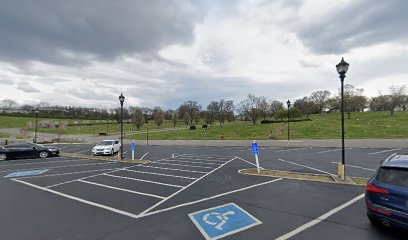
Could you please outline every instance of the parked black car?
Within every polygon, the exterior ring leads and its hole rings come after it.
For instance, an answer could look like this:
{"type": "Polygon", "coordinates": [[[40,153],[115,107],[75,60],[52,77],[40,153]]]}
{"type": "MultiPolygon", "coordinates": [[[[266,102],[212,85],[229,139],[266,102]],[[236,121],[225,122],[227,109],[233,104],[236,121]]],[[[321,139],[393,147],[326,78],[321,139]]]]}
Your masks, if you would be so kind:
{"type": "Polygon", "coordinates": [[[0,147],[0,161],[3,161],[8,159],[29,158],[35,158],[39,157],[41,158],[45,158],[53,156],[58,156],[60,153],[60,149],[53,147],[48,147],[36,144],[30,143],[23,143],[19,144],[13,144],[2,147],[0,147]]]}

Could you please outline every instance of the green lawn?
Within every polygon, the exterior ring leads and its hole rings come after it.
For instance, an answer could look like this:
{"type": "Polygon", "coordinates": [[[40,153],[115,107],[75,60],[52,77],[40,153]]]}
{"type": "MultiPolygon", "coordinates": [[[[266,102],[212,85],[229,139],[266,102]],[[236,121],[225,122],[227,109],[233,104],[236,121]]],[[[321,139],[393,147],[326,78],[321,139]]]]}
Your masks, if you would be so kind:
{"type": "MultiPolygon", "coordinates": [[[[166,140],[179,140],[183,139],[188,140],[196,139],[211,140],[217,140],[222,138],[227,140],[240,139],[287,139],[287,123],[259,124],[254,125],[250,122],[245,122],[237,121],[234,123],[227,123],[221,128],[217,123],[205,129],[201,127],[202,123],[197,124],[197,130],[188,130],[180,120],[175,128],[183,128],[182,130],[162,131],[163,127],[173,129],[172,121],[165,121],[159,130],[152,120],[148,123],[149,129],[149,139],[166,140]],[[152,132],[157,130],[161,132],[152,132]]],[[[345,119],[346,138],[408,138],[408,111],[405,112],[397,112],[392,116],[387,112],[375,112],[351,113],[351,119],[345,119]]],[[[312,121],[294,122],[290,122],[290,133],[291,139],[327,139],[338,138],[341,136],[340,113],[331,113],[327,114],[318,114],[309,116],[312,121]]],[[[103,132],[119,134],[120,130],[120,123],[108,124],[108,130],[106,124],[87,126],[70,126],[63,130],[38,128],[40,132],[80,135],[83,134],[91,134],[96,135],[103,132]]],[[[0,116],[0,128],[15,128],[27,126],[30,121],[34,122],[34,118],[22,117],[10,117],[0,116]]],[[[138,132],[134,124],[124,124],[124,129],[127,139],[145,139],[147,124],[144,124],[138,132]],[[141,134],[128,135],[135,131],[141,134]]],[[[79,123],[90,123],[98,120],[78,120],[79,123]]],[[[58,119],[54,121],[62,121],[73,122],[76,120],[62,120],[58,119]]]]}
{"type": "MultiPolygon", "coordinates": [[[[218,140],[223,139],[227,140],[242,139],[267,139],[271,136],[271,132],[275,130],[280,124],[274,124],[264,125],[258,124],[254,125],[250,122],[236,122],[234,123],[226,123],[222,128],[217,124],[210,126],[206,129],[199,125],[198,124],[196,130],[185,129],[181,130],[168,131],[149,133],[149,139],[166,140],[218,140]]],[[[127,139],[133,139],[135,140],[146,139],[146,134],[135,134],[130,136],[126,136],[127,139]]]]}
{"type": "MultiPolygon", "coordinates": [[[[347,114],[345,114],[345,126],[346,138],[408,138],[408,111],[404,112],[396,112],[392,117],[389,112],[360,112],[351,114],[351,119],[347,119],[347,114]]],[[[313,121],[299,122],[290,124],[291,138],[299,139],[312,138],[328,139],[341,137],[341,113],[331,113],[329,114],[321,114],[311,115],[310,117],[313,121]]],[[[280,138],[284,139],[288,137],[281,136],[280,138]]]]}

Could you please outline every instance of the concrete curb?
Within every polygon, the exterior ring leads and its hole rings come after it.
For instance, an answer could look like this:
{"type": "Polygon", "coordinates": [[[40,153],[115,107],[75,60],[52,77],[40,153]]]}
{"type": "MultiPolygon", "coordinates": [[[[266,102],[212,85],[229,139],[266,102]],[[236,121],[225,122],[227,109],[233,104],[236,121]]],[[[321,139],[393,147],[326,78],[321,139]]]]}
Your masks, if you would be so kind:
{"type": "Polygon", "coordinates": [[[321,182],[339,184],[355,185],[362,186],[366,186],[369,179],[360,177],[346,177],[346,180],[342,180],[337,176],[322,174],[304,173],[298,172],[280,171],[276,170],[264,169],[260,170],[260,173],[257,172],[257,169],[253,168],[249,169],[242,169],[238,171],[241,174],[248,175],[261,176],[272,177],[276,177],[295,180],[301,180],[306,181],[321,182]]]}

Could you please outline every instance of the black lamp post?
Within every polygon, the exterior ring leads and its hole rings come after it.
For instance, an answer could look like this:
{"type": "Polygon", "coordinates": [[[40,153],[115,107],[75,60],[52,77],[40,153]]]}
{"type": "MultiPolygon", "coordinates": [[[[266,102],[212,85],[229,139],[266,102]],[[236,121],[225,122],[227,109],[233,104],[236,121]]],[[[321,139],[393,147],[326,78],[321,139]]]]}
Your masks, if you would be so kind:
{"type": "Polygon", "coordinates": [[[337,71],[339,73],[341,82],[341,125],[342,145],[342,159],[340,164],[339,162],[339,166],[338,173],[342,180],[345,180],[345,141],[344,120],[344,81],[345,75],[348,70],[349,64],[342,59],[340,63],[336,65],[337,71]]]}
{"type": "Polygon", "coordinates": [[[121,92],[121,96],[120,94],[119,99],[121,106],[121,141],[120,158],[123,159],[124,159],[123,154],[123,105],[125,98],[121,92]]]}
{"type": "Polygon", "coordinates": [[[36,108],[32,111],[35,113],[35,129],[33,143],[37,143],[37,139],[38,123],[38,116],[39,112],[38,108],[36,108]]]}
{"type": "Polygon", "coordinates": [[[288,111],[287,120],[288,130],[287,134],[288,144],[289,147],[290,135],[289,121],[290,119],[290,109],[291,103],[288,99],[287,104],[288,111]]]}

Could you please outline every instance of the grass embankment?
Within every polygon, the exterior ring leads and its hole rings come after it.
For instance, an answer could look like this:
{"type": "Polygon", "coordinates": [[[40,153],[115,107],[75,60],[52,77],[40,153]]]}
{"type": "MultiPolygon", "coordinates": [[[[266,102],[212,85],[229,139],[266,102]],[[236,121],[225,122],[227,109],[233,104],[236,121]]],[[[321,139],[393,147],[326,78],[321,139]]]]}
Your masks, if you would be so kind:
{"type": "MultiPolygon", "coordinates": [[[[233,123],[226,123],[222,128],[217,124],[207,128],[202,128],[202,125],[197,125],[197,130],[189,130],[188,128],[180,130],[168,131],[153,132],[149,132],[149,139],[164,140],[218,140],[223,139],[227,140],[244,139],[269,139],[273,131],[278,128],[279,124],[274,124],[264,125],[258,124],[254,125],[250,122],[237,122],[233,123]]],[[[125,137],[131,139],[137,140],[146,139],[146,134],[136,134],[125,137]]],[[[154,129],[156,131],[158,130],[154,129]]]]}
{"type": "MultiPolygon", "coordinates": [[[[180,130],[171,130],[175,129],[170,121],[165,121],[163,125],[159,129],[152,120],[148,125],[144,124],[139,130],[132,124],[124,124],[124,130],[126,133],[126,138],[136,140],[145,139],[147,126],[149,127],[149,139],[164,140],[218,140],[222,139],[229,140],[252,139],[287,139],[287,123],[259,124],[254,125],[250,122],[245,122],[237,121],[234,123],[227,123],[221,128],[218,123],[206,129],[201,127],[202,123],[198,124],[196,130],[189,130],[180,120],[175,128],[183,128],[180,130]]],[[[351,113],[351,119],[348,119],[346,114],[345,124],[346,138],[408,138],[408,111],[404,112],[397,112],[392,116],[387,112],[375,112],[351,113]]],[[[312,121],[294,122],[290,122],[290,133],[291,139],[331,139],[341,137],[340,113],[330,113],[324,114],[309,115],[312,121]]],[[[90,134],[95,135],[108,131],[109,134],[118,134],[120,131],[120,123],[113,124],[70,126],[62,130],[39,128],[37,131],[51,133],[80,135],[83,134],[90,134]]],[[[24,117],[10,117],[0,116],[0,128],[19,128],[26,127],[28,122],[34,122],[34,118],[24,117]]],[[[75,122],[84,123],[91,123],[97,120],[78,120],[75,122]]],[[[64,121],[72,123],[74,120],[70,119],[66,120],[56,119],[53,121],[64,121]]],[[[40,119],[38,120],[49,120],[51,119],[40,119]]],[[[30,132],[35,129],[29,129],[30,132]]]]}
{"type": "MultiPolygon", "coordinates": [[[[347,113],[345,116],[345,126],[346,138],[358,139],[359,138],[408,138],[408,111],[404,112],[396,112],[392,117],[389,112],[364,112],[352,113],[350,119],[347,119],[347,113]]],[[[329,114],[318,114],[309,116],[312,121],[299,122],[290,124],[291,138],[300,139],[310,138],[313,139],[331,139],[341,137],[341,113],[331,113],[329,114]]],[[[280,136],[281,140],[286,137],[280,136]]]]}

